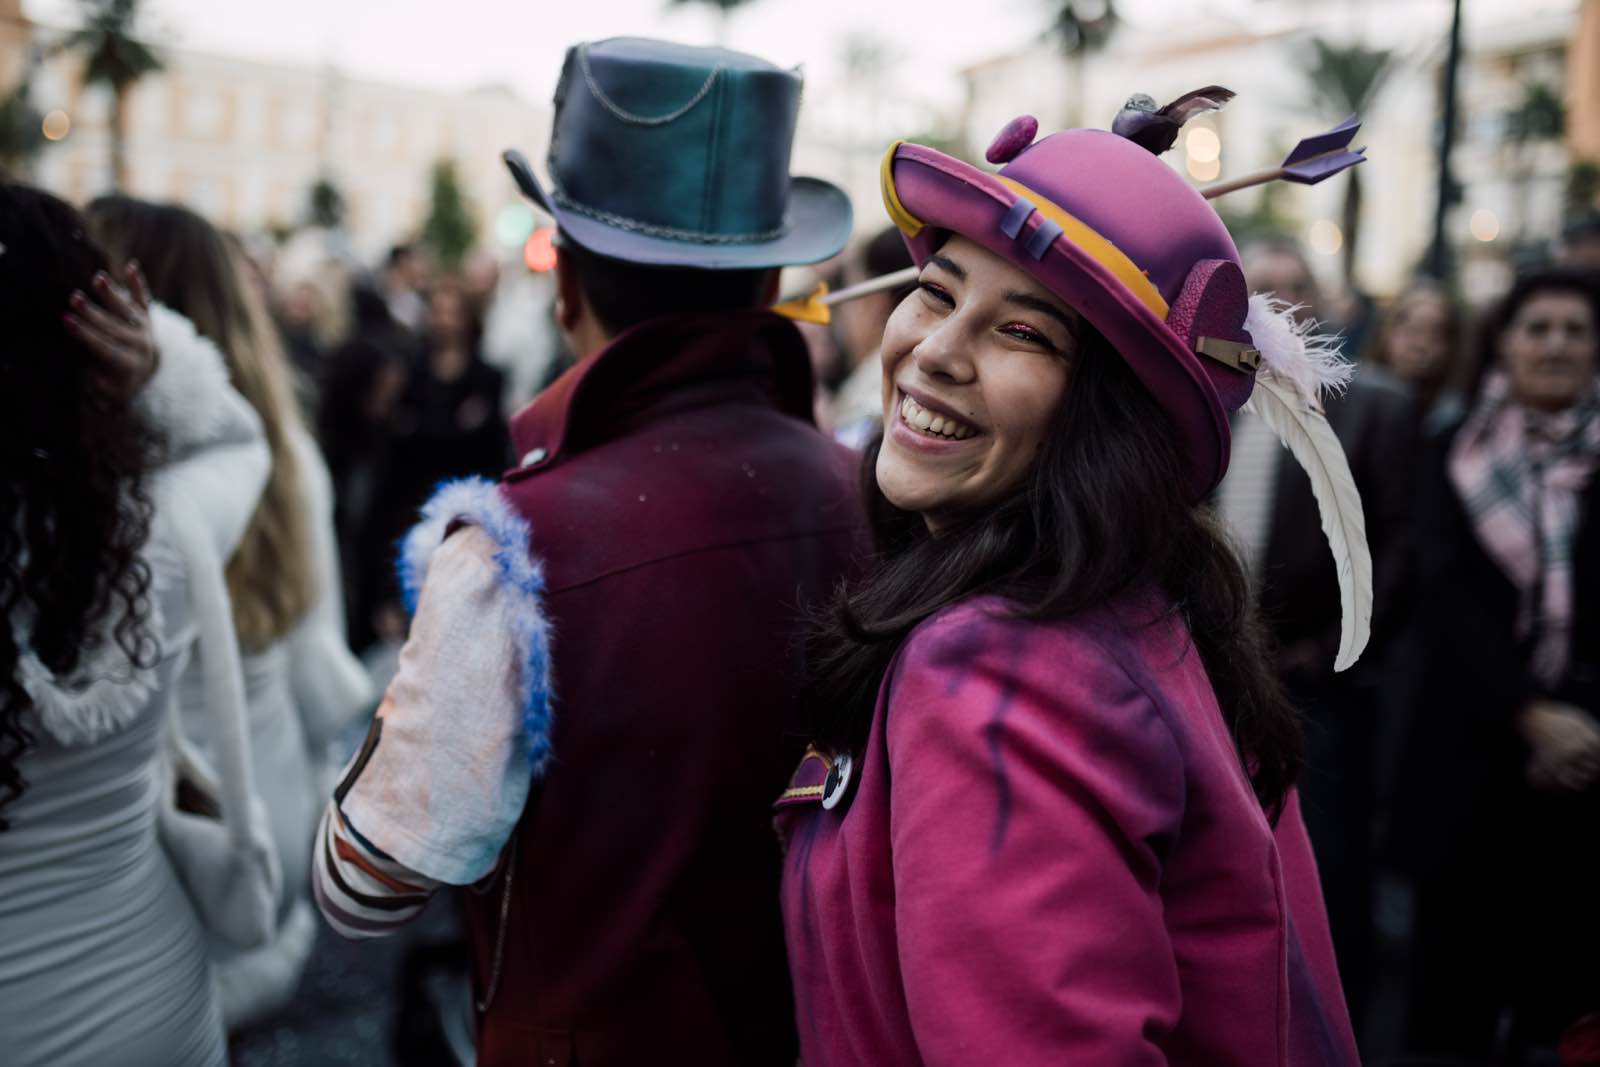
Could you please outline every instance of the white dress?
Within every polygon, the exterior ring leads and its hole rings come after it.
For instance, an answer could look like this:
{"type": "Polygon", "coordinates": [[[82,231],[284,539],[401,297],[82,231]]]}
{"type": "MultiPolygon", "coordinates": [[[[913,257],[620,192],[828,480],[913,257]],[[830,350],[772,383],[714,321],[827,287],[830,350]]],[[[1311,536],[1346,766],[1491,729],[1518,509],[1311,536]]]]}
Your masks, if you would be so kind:
{"type": "MultiPolygon", "coordinates": [[[[373,683],[346,645],[334,532],[331,480],[316,444],[302,428],[294,426],[289,437],[300,475],[305,513],[310,519],[316,601],[292,632],[266,649],[241,655],[255,784],[267,815],[284,878],[277,932],[269,944],[243,952],[216,940],[212,949],[224,1019],[229,1031],[257,1022],[284,1006],[292,998],[313,946],[316,925],[310,899],[310,864],[316,823],[332,784],[322,756],[335,736],[371,705],[373,683]]],[[[186,735],[208,757],[212,756],[209,716],[199,664],[191,664],[180,682],[179,699],[186,735]]]]}
{"type": "Polygon", "coordinates": [[[20,674],[35,706],[23,714],[37,742],[19,761],[29,789],[4,810],[12,829],[0,834],[0,1060],[11,1067],[87,1065],[218,1065],[227,1061],[222,1023],[207,965],[206,935],[162,841],[162,725],[198,635],[177,535],[162,500],[187,500],[221,559],[232,553],[267,476],[268,453],[254,411],[227,386],[219,355],[175,315],[155,314],[161,369],[139,399],[166,432],[174,460],[153,474],[149,485],[157,508],[145,554],[154,580],[151,631],[160,643],[160,662],[152,671],[137,670],[109,646],[72,679],[56,679],[27,651],[20,674]]]}

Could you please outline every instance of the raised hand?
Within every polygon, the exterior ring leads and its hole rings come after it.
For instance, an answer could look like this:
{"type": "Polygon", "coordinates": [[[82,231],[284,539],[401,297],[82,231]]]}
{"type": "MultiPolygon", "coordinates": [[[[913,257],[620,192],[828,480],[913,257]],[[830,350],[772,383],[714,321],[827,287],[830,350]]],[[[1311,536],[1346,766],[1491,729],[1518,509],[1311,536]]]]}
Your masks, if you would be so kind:
{"type": "Polygon", "coordinates": [[[66,327],[102,360],[105,376],[113,387],[128,396],[134,395],[153,376],[159,364],[159,356],[152,329],[149,311],[151,296],[137,261],[130,261],[125,270],[127,289],[115,284],[106,272],[97,272],[92,283],[93,298],[78,290],[69,299],[71,310],[62,317],[66,327]]]}

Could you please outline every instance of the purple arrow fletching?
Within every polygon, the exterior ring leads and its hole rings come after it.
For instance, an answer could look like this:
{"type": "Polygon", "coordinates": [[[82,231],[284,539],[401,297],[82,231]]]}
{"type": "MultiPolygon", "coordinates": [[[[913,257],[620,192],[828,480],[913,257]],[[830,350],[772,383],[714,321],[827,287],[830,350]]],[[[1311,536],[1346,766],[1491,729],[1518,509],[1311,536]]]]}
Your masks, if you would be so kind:
{"type": "Polygon", "coordinates": [[[1365,161],[1364,148],[1353,150],[1335,150],[1283,167],[1282,172],[1286,179],[1303,184],[1315,184],[1351,166],[1365,161]]]}
{"type": "Polygon", "coordinates": [[[1355,115],[1351,114],[1337,126],[1326,132],[1308,137],[1300,141],[1283,160],[1284,168],[1316,156],[1321,156],[1347,147],[1361,126],[1355,115]]]}

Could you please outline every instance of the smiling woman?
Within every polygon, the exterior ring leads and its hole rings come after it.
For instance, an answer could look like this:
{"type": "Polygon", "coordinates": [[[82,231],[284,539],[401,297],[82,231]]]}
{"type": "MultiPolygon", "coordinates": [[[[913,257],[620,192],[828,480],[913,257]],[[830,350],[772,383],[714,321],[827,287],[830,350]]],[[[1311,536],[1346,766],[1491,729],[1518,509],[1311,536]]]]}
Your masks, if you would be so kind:
{"type": "Polygon", "coordinates": [[[899,509],[920,513],[931,529],[1013,492],[1042,448],[1048,427],[1065,394],[1076,316],[1026,273],[966,238],[956,236],[926,263],[916,289],[891,315],[880,350],[884,373],[885,433],[877,461],[877,481],[886,498],[899,509]]]}
{"type": "Polygon", "coordinates": [[[1268,669],[1243,570],[1203,501],[1228,463],[1227,415],[1250,395],[1255,365],[1246,291],[1233,242],[1200,195],[1141,146],[1099,131],[1067,131],[1031,145],[1000,137],[997,176],[917,145],[895,145],[884,165],[885,201],[920,268],[918,287],[892,313],[881,346],[885,429],[866,466],[880,552],[874,569],[842,590],[809,636],[806,707],[813,746],[778,806],[787,848],[783,903],[805,1063],[957,1064],[993,1048],[1006,1063],[1356,1064],[1357,1060],[1293,783],[1301,758],[1300,729],[1268,669]]]}

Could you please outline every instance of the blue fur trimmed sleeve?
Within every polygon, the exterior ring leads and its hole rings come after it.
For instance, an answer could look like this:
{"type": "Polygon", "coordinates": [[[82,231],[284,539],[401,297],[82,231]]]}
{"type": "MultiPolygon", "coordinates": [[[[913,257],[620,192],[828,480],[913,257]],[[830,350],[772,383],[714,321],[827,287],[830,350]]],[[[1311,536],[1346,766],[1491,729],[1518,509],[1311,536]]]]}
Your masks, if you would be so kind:
{"type": "Polygon", "coordinates": [[[489,874],[519,820],[533,779],[542,773],[551,756],[550,729],[549,627],[542,606],[543,576],[539,562],[528,554],[528,527],[488,481],[474,479],[441,486],[402,547],[401,572],[415,617],[394,678],[382,701],[366,745],[347,770],[334,803],[352,838],[367,843],[377,855],[425,878],[460,886],[489,874]]]}
{"type": "Polygon", "coordinates": [[[530,526],[502,496],[496,483],[475,477],[441,483],[422,510],[422,519],[401,542],[398,569],[406,610],[414,616],[433,555],[454,524],[472,525],[483,531],[494,544],[494,560],[507,597],[514,605],[513,620],[517,642],[523,650],[520,675],[520,695],[529,754],[536,775],[541,774],[550,755],[551,702],[550,633],[543,606],[544,580],[542,562],[533,555],[530,526]]]}

